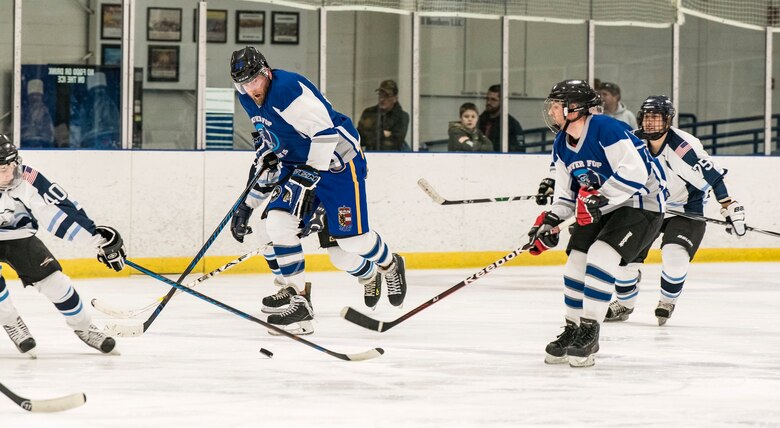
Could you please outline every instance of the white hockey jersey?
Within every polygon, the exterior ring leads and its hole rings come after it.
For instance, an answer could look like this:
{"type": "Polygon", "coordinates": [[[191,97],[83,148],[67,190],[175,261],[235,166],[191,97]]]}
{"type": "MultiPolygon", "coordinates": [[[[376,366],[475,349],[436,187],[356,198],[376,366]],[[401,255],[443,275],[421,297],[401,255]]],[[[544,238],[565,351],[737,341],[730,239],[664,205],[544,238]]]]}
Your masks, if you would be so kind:
{"type": "Polygon", "coordinates": [[[703,215],[703,208],[707,201],[710,188],[719,202],[727,201],[730,197],[723,179],[727,171],[718,167],[703,148],[701,142],[694,136],[673,126],[668,132],[659,152],[651,154],[659,160],[666,173],[668,194],[667,201],[669,209],[678,209],[683,208],[686,213],[703,215]]]}
{"type": "Polygon", "coordinates": [[[12,189],[0,192],[0,241],[20,239],[35,235],[39,229],[44,229],[57,237],[65,240],[96,247],[106,241],[95,230],[95,225],[76,201],[71,201],[63,188],[57,184],[51,182],[36,170],[23,164],[21,183],[12,189]]]}

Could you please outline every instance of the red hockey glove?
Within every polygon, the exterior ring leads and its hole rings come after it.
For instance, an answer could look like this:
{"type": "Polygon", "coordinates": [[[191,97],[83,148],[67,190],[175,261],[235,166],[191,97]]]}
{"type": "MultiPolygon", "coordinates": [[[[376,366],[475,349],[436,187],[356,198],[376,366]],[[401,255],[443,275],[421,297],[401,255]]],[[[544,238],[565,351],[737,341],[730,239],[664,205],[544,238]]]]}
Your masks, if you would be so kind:
{"type": "Polygon", "coordinates": [[[556,246],[559,242],[559,234],[560,230],[557,226],[563,221],[558,216],[551,212],[547,211],[540,214],[537,218],[533,226],[529,231],[528,235],[530,239],[527,247],[530,254],[534,255],[538,255],[547,250],[556,246]]]}
{"type": "Polygon", "coordinates": [[[608,199],[600,194],[597,190],[583,187],[579,191],[577,199],[576,212],[577,223],[581,226],[583,226],[600,221],[602,214],[600,208],[608,204],[608,199]]]}

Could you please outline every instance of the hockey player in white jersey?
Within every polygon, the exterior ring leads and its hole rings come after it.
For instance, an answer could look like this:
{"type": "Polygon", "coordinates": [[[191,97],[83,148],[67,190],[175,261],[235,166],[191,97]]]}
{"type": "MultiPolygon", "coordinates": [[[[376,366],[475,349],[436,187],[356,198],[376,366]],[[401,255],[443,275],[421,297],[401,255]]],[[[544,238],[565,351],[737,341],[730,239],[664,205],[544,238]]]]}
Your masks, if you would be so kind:
{"type": "MultiPolygon", "coordinates": [[[[675,111],[671,100],[666,95],[649,96],[642,104],[637,116],[639,127],[635,135],[646,140],[651,155],[657,158],[664,169],[667,178],[668,208],[703,217],[703,210],[711,190],[721,207],[721,213],[730,224],[730,228],[738,238],[746,233],[745,211],[742,205],[731,197],[724,180],[726,170],[719,168],[712,158],[707,154],[699,140],[690,134],[671,126],[675,111]]],[[[661,246],[662,264],[660,299],[655,310],[659,325],[664,325],[672,315],[686,279],[690,263],[695,255],[704,236],[706,225],[705,221],[667,214],[659,233],[663,235],[661,246]]],[[[625,321],[633,311],[638,293],[639,264],[643,262],[649,250],[649,245],[633,263],[626,266],[617,276],[616,292],[617,300],[611,302],[605,321],[625,321]]]]}
{"type": "MultiPolygon", "coordinates": [[[[342,250],[328,232],[324,208],[321,204],[309,218],[300,223],[300,237],[303,238],[312,234],[317,234],[321,248],[326,249],[333,265],[355,277],[363,288],[365,305],[373,309],[377,306],[381,295],[381,274],[377,272],[376,264],[357,255],[342,250]]],[[[278,159],[271,150],[270,134],[266,128],[261,132],[252,132],[257,157],[250,170],[249,177],[254,177],[258,168],[266,168],[244,203],[239,206],[232,219],[231,226],[232,237],[242,244],[245,236],[252,233],[254,229],[249,224],[249,220],[255,210],[262,207],[266,203],[271,192],[278,183],[280,172],[278,165],[278,159]]],[[[263,298],[262,313],[283,313],[289,306],[290,300],[297,292],[296,288],[288,286],[279,268],[270,237],[266,229],[267,219],[262,215],[257,228],[259,235],[258,239],[267,245],[263,255],[274,276],[274,284],[280,287],[277,293],[263,298]]]]}
{"type": "MultiPolygon", "coordinates": [[[[23,164],[15,145],[4,135],[0,134],[0,261],[6,262],[16,271],[25,287],[31,286],[47,297],[62,314],[77,336],[88,345],[104,353],[110,353],[115,348],[115,340],[106,335],[92,324],[88,305],[84,305],[68,276],[63,273],[60,264],[40,239],[35,236],[39,229],[45,229],[60,239],[97,248],[97,259],[109,267],[117,271],[123,270],[125,253],[122,239],[116,230],[107,226],[96,226],[83,209],[57,184],[49,181],[43,174],[29,166],[23,164]]],[[[0,322],[21,353],[35,357],[36,342],[12,303],[5,280],[0,273],[0,322]]]]}
{"type": "Polygon", "coordinates": [[[595,362],[594,355],[599,349],[600,322],[604,319],[615,284],[615,277],[621,263],[633,260],[654,238],[661,223],[665,209],[663,172],[643,143],[616,120],[608,116],[591,114],[601,105],[600,99],[586,81],[566,80],[554,85],[545,103],[544,116],[549,126],[557,132],[552,153],[556,171],[553,203],[549,210],[540,214],[528,234],[532,244],[529,252],[535,256],[558,244],[559,236],[558,225],[575,214],[578,222],[573,226],[567,250],[568,258],[564,271],[565,326],[563,333],[546,346],[545,362],[550,364],[567,363],[574,367],[592,366],[595,362]]]}
{"type": "Polygon", "coordinates": [[[279,269],[288,284],[299,292],[290,299],[289,307],[281,314],[270,314],[268,322],[301,334],[311,333],[312,310],[306,296],[301,295],[301,288],[305,282],[305,264],[299,234],[300,221],[310,215],[314,208],[320,204],[324,206],[330,234],[336,239],[340,248],[375,263],[387,286],[389,302],[396,306],[402,305],[406,292],[405,263],[401,256],[391,252],[381,237],[369,227],[365,183],[367,172],[366,160],[360,149],[359,134],[348,117],[336,111],[314,85],[301,75],[279,69],[272,69],[263,55],[251,46],[232,52],[230,74],[239,93],[239,100],[258,132],[267,130],[273,143],[272,152],[279,160],[281,169],[280,184],[273,189],[267,209],[267,230],[272,241],[279,269]]]}

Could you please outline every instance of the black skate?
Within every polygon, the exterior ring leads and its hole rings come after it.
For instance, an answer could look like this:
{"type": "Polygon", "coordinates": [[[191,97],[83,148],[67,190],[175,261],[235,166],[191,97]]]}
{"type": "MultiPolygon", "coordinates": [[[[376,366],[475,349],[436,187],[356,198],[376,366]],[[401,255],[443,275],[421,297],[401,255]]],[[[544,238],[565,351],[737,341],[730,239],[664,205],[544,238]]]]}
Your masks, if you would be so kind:
{"type": "Polygon", "coordinates": [[[390,303],[394,306],[401,307],[405,298],[407,288],[407,284],[405,276],[405,261],[403,257],[394,253],[392,265],[385,269],[380,269],[385,278],[385,281],[387,285],[387,293],[390,303]]]}
{"type": "Polygon", "coordinates": [[[31,335],[26,325],[18,315],[16,320],[13,324],[7,325],[3,325],[3,327],[20,352],[29,356],[34,359],[37,357],[35,351],[36,343],[34,339],[31,335]]]}
{"type": "Polygon", "coordinates": [[[659,301],[656,309],[655,310],[655,316],[657,317],[659,326],[663,326],[668,320],[671,317],[676,304],[659,301]]]}
{"type": "MultiPolygon", "coordinates": [[[[289,304],[291,296],[298,295],[298,288],[293,284],[284,285],[274,294],[263,298],[262,301],[263,306],[261,309],[262,313],[272,314],[284,312],[289,304]]],[[[306,287],[310,287],[310,283],[306,282],[306,287]]],[[[277,284],[276,279],[273,283],[277,284]]]]}
{"type": "Polygon", "coordinates": [[[599,351],[599,333],[600,327],[599,323],[592,319],[581,318],[580,325],[574,340],[566,349],[568,356],[568,360],[571,367],[588,367],[595,365],[595,358],[594,354],[599,351]]]}
{"type": "Polygon", "coordinates": [[[604,321],[606,322],[621,321],[626,321],[634,310],[634,308],[628,308],[624,306],[617,300],[610,302],[604,321]]]}
{"type": "Polygon", "coordinates": [[[359,279],[360,284],[364,286],[364,299],[365,305],[373,310],[376,308],[381,296],[381,286],[382,282],[380,273],[377,273],[369,279],[359,279]]]}
{"type": "Polygon", "coordinates": [[[559,335],[555,341],[549,343],[546,348],[545,364],[559,364],[566,363],[568,360],[566,351],[566,347],[571,344],[575,337],[578,329],[577,325],[573,322],[567,319],[564,327],[564,331],[559,335]]]}
{"type": "MultiPolygon", "coordinates": [[[[311,322],[314,315],[313,310],[307,297],[299,295],[295,295],[290,298],[290,302],[287,308],[282,312],[278,314],[272,314],[268,316],[267,322],[296,335],[307,335],[313,333],[313,327],[311,322]]],[[[273,335],[280,335],[276,332],[269,329],[269,333],[273,335]]]]}
{"type": "Polygon", "coordinates": [[[114,339],[106,334],[95,326],[91,324],[87,330],[75,330],[74,333],[85,343],[91,347],[105,354],[111,353],[115,348],[116,343],[114,339]]]}

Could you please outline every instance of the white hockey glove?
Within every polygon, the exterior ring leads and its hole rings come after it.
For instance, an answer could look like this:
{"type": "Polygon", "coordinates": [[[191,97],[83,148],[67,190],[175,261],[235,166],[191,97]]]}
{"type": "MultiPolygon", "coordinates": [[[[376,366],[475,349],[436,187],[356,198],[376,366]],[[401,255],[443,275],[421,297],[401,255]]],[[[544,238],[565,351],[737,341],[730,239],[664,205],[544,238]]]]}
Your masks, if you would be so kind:
{"type": "Polygon", "coordinates": [[[106,241],[98,246],[98,250],[97,259],[108,267],[118,272],[124,268],[125,264],[126,253],[121,236],[114,228],[106,226],[96,226],[96,232],[106,241]]]}
{"type": "Polygon", "coordinates": [[[733,233],[739,238],[745,235],[746,231],[745,212],[744,207],[736,201],[732,201],[727,207],[721,208],[720,213],[731,225],[725,229],[729,234],[733,233]]]}
{"type": "Polygon", "coordinates": [[[301,219],[303,219],[310,215],[315,197],[315,188],[321,178],[318,171],[312,167],[307,165],[303,165],[296,168],[284,186],[284,191],[290,193],[291,207],[292,209],[291,214],[301,219]]]}

